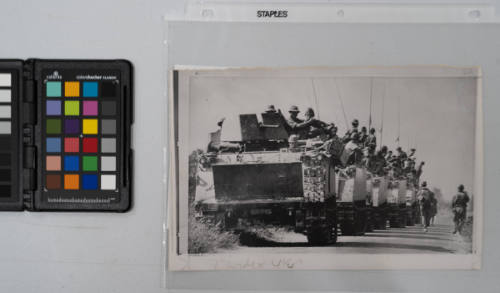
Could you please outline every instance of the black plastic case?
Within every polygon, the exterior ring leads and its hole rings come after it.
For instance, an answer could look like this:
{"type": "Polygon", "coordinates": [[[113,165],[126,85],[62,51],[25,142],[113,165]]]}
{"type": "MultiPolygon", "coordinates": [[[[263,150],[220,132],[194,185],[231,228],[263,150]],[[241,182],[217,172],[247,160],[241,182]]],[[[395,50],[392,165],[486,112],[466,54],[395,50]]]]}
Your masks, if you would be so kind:
{"type": "MultiPolygon", "coordinates": [[[[133,167],[133,151],[131,147],[131,126],[133,122],[133,99],[132,64],[125,60],[51,60],[29,59],[25,60],[0,60],[0,73],[10,73],[12,77],[11,94],[11,119],[12,127],[10,151],[0,149],[0,153],[4,152],[11,154],[11,176],[10,180],[11,192],[10,196],[0,196],[0,210],[62,211],[109,211],[124,212],[131,208],[133,167]],[[118,106],[119,128],[116,132],[117,139],[116,144],[117,175],[116,190],[112,192],[97,191],[88,198],[89,192],[80,190],[71,192],[72,201],[50,201],[51,192],[44,188],[44,151],[42,146],[46,135],[42,126],[45,122],[44,101],[42,95],[44,88],[44,74],[50,71],[61,71],[75,74],[93,72],[97,73],[106,72],[119,73],[118,88],[120,93],[118,106]]],[[[63,189],[62,196],[67,195],[63,189]]]]}

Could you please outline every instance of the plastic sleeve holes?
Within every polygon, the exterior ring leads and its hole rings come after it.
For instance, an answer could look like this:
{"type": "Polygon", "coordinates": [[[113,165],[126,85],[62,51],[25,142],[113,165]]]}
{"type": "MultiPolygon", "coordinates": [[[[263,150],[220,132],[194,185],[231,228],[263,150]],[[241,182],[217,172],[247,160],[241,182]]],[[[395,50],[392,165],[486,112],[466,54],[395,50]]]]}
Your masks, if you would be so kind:
{"type": "Polygon", "coordinates": [[[468,12],[469,19],[470,18],[476,20],[480,19],[481,15],[481,11],[477,9],[473,10],[472,10],[468,12]]]}
{"type": "Polygon", "coordinates": [[[201,12],[202,17],[205,18],[212,18],[214,15],[214,10],[212,9],[203,9],[201,12]]]}

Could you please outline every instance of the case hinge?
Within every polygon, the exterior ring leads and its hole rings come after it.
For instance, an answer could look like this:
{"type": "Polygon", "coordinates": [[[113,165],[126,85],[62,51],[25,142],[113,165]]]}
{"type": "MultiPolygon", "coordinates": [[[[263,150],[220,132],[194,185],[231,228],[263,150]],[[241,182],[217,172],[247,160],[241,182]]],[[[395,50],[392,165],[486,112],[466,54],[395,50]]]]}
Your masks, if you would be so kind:
{"type": "Polygon", "coordinates": [[[34,124],[36,121],[36,116],[34,98],[33,99],[34,91],[34,87],[35,83],[31,80],[27,80],[25,83],[23,107],[24,120],[24,124],[34,124]]]}
{"type": "Polygon", "coordinates": [[[33,78],[33,65],[31,62],[27,62],[24,67],[24,79],[22,117],[22,125],[23,133],[22,137],[23,145],[23,150],[22,152],[23,160],[22,185],[23,187],[24,203],[27,210],[33,209],[34,191],[37,185],[36,168],[36,162],[37,150],[35,146],[35,124],[37,123],[36,110],[36,103],[35,99],[36,93],[36,84],[33,78]]]}

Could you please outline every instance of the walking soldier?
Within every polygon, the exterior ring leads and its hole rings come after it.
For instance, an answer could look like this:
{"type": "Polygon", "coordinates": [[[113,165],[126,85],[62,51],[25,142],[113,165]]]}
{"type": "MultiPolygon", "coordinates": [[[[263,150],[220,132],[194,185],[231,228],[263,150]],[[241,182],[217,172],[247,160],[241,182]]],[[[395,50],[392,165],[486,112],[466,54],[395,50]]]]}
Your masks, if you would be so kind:
{"type": "Polygon", "coordinates": [[[467,193],[464,189],[464,187],[462,184],[458,186],[458,193],[453,197],[452,204],[452,208],[454,216],[454,220],[455,228],[453,234],[462,232],[463,225],[466,219],[466,214],[467,204],[469,201],[469,197],[467,193]]]}
{"type": "Polygon", "coordinates": [[[419,199],[421,215],[423,218],[424,231],[427,232],[427,228],[429,227],[432,214],[431,192],[427,187],[427,183],[425,180],[422,184],[422,188],[420,190],[418,194],[418,199],[419,199]]]}

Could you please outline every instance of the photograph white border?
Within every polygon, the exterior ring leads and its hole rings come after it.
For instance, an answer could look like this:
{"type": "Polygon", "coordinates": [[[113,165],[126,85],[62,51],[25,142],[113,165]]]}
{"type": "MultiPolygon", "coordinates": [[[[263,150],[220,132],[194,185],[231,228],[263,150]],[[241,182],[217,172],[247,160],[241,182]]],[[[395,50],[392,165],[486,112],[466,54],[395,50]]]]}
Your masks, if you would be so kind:
{"type": "MultiPolygon", "coordinates": [[[[175,66],[169,75],[168,114],[169,175],[168,180],[167,227],[167,253],[168,269],[174,271],[237,270],[384,270],[411,269],[481,269],[483,225],[483,191],[484,187],[483,124],[482,75],[480,67],[457,67],[437,65],[421,66],[411,66],[335,67],[268,68],[222,68],[189,66],[175,66]],[[336,72],[332,76],[347,77],[345,76],[396,77],[410,76],[415,77],[477,77],[476,115],[474,189],[474,210],[473,245],[471,254],[317,254],[305,253],[295,254],[279,253],[275,254],[265,253],[246,254],[222,253],[197,255],[184,253],[178,254],[179,249],[187,250],[187,196],[177,200],[177,190],[187,192],[187,151],[177,160],[176,151],[180,145],[186,145],[187,141],[175,141],[176,114],[174,104],[174,84],[173,71],[182,70],[185,74],[179,74],[179,93],[189,94],[189,74],[208,74],[212,75],[223,74],[227,69],[231,69],[236,73],[244,70],[246,75],[253,70],[260,78],[269,74],[295,75],[300,74],[306,76],[312,69],[316,74],[323,69],[336,72]],[[179,183],[181,178],[186,178],[184,188],[179,183]],[[177,162],[180,172],[183,176],[176,173],[177,162]],[[179,245],[178,238],[185,242],[179,245]],[[178,206],[186,206],[178,210],[178,206]]],[[[178,115],[184,119],[179,124],[179,133],[189,130],[189,115],[178,115]]],[[[182,94],[177,100],[182,103],[182,94]]]]}

